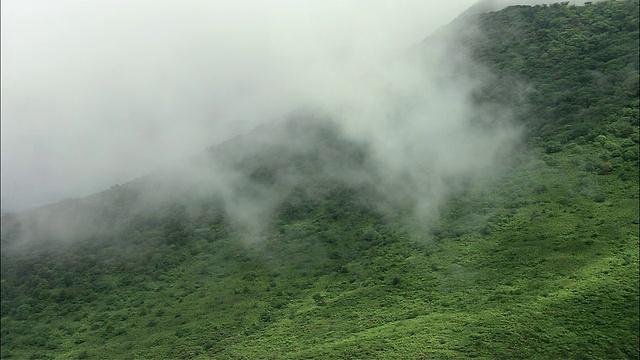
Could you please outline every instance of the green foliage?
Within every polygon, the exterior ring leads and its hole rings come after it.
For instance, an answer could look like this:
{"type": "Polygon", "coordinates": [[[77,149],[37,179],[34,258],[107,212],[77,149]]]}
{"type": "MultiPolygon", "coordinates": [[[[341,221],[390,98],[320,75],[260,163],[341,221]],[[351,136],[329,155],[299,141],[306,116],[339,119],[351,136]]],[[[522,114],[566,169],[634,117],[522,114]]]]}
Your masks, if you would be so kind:
{"type": "MultiPolygon", "coordinates": [[[[254,233],[233,224],[224,214],[219,199],[189,198],[186,204],[162,204],[144,213],[134,211],[136,187],[119,187],[98,195],[106,206],[98,211],[107,226],[97,235],[76,241],[73,246],[33,253],[18,250],[6,251],[26,229],[25,220],[8,214],[2,216],[1,358],[148,358],[494,358],[635,358],[639,352],[638,339],[638,97],[637,76],[638,1],[611,1],[580,7],[561,5],[512,8],[480,16],[487,37],[474,45],[475,54],[505,79],[523,73],[532,87],[530,107],[518,115],[527,126],[529,152],[517,153],[500,174],[450,198],[429,231],[406,220],[400,208],[395,214],[383,213],[367,201],[371,189],[352,187],[324,179],[293,190],[255,242],[254,233]]],[[[281,152],[274,148],[257,160],[247,156],[241,168],[261,185],[278,184],[278,175],[292,166],[317,174],[318,153],[278,160],[270,157],[281,152]]],[[[318,130],[317,136],[332,149],[343,149],[346,164],[362,163],[364,155],[327,130],[318,130]]],[[[510,93],[510,81],[489,85],[503,86],[488,95],[510,93]]],[[[66,209],[89,209],[89,203],[65,203],[66,209]]],[[[490,99],[511,104],[514,99],[490,99]]]]}

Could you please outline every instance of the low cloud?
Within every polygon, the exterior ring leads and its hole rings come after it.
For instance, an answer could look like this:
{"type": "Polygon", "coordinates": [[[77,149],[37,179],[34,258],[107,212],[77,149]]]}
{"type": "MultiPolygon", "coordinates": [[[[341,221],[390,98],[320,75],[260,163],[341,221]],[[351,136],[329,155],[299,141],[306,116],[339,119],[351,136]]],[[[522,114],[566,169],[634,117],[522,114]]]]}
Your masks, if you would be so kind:
{"type": "Polygon", "coordinates": [[[443,23],[434,14],[452,19],[472,2],[407,2],[405,7],[392,6],[387,2],[253,2],[249,8],[225,1],[188,3],[140,2],[68,2],[69,7],[43,2],[3,2],[3,18],[3,74],[2,211],[21,209],[66,197],[81,197],[149,173],[152,174],[126,185],[138,195],[118,197],[118,189],[65,205],[68,212],[60,219],[53,210],[41,210],[36,214],[43,228],[61,229],[56,237],[69,240],[78,236],[69,233],[76,226],[86,235],[95,219],[107,218],[103,210],[128,212],[117,216],[134,216],[147,209],[161,207],[176,199],[216,199],[230,219],[258,238],[273,213],[293,191],[315,177],[374,189],[373,201],[381,211],[391,211],[399,205],[410,209],[418,222],[433,221],[446,198],[484,175],[494,172],[518,140],[518,128],[511,123],[511,109],[496,103],[479,104],[475,96],[494,79],[492,73],[474,61],[459,36],[478,33],[470,22],[422,42],[425,35],[443,23]],[[94,207],[81,216],[75,213],[84,203],[94,207]],[[213,154],[213,162],[202,151],[219,141],[224,143],[205,152],[213,154]],[[337,142],[328,144],[322,136],[328,130],[337,142]],[[316,159],[312,168],[304,157],[316,159]]]}
{"type": "Polygon", "coordinates": [[[20,210],[69,197],[85,196],[145,174],[159,167],[195,154],[210,145],[249,131],[257,125],[279,117],[312,97],[337,98],[349,89],[353,72],[368,68],[371,60],[387,59],[420,41],[429,33],[472,4],[472,0],[442,2],[409,0],[397,5],[384,1],[227,1],[90,1],[66,0],[54,2],[9,0],[2,2],[2,210],[20,210]]]}

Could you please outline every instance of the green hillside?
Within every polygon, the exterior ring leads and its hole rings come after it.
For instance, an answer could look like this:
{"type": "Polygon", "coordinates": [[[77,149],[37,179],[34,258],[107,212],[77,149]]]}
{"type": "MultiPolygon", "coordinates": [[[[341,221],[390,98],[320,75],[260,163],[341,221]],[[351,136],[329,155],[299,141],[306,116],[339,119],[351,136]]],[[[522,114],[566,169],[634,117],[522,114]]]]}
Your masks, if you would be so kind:
{"type": "MultiPolygon", "coordinates": [[[[434,224],[419,224],[411,216],[411,204],[388,200],[378,187],[352,180],[379,176],[364,144],[345,138],[330,120],[300,112],[283,121],[265,125],[253,133],[213,147],[196,159],[206,170],[213,162],[235,176],[227,193],[207,192],[201,183],[215,180],[218,173],[165,170],[84,199],[69,200],[22,214],[2,214],[1,350],[3,359],[132,359],[136,358],[297,359],[422,359],[509,358],[570,359],[637,358],[639,351],[639,116],[638,1],[605,1],[586,6],[517,6],[477,16],[480,31],[462,32],[461,43],[495,75],[475,96],[478,106],[509,106],[524,129],[524,142],[496,172],[451,195],[434,224]],[[231,203],[245,213],[252,209],[251,222],[238,222],[228,208],[231,203]],[[281,143],[269,142],[275,137],[289,140],[281,143]]],[[[458,31],[468,19],[461,19],[442,31],[458,31]]]]}

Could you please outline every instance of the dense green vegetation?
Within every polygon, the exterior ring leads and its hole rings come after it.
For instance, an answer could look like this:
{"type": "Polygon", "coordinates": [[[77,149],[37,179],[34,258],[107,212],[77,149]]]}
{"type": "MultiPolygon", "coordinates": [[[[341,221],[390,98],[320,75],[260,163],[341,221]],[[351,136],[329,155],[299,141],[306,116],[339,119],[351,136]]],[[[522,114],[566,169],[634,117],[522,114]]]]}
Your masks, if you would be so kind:
{"type": "Polygon", "coordinates": [[[120,186],[89,198],[45,207],[29,215],[4,214],[2,221],[2,358],[248,358],[636,358],[639,352],[638,263],[639,240],[638,159],[638,1],[611,1],[580,7],[562,5],[513,7],[478,17],[485,37],[466,37],[474,55],[498,75],[478,96],[479,103],[519,104],[516,115],[526,128],[526,145],[495,175],[452,197],[444,206],[440,219],[425,230],[406,219],[403,207],[389,213],[376,207],[374,188],[346,185],[335,178],[322,178],[321,160],[346,169],[367,163],[365,153],[336,134],[331,127],[319,127],[302,141],[323,145],[300,155],[275,146],[241,154],[242,140],[211,149],[212,156],[238,155],[229,161],[261,186],[288,186],[279,174],[297,172],[312,175],[292,190],[259,234],[236,224],[222,210],[223,199],[184,193],[141,210],[134,207],[149,179],[120,186]],[[91,231],[29,232],[30,222],[64,218],[62,227],[86,225],[91,231]],[[79,238],[51,246],[12,248],[20,233],[36,238],[79,238]],[[513,96],[517,83],[531,88],[525,100],[513,96]]]}

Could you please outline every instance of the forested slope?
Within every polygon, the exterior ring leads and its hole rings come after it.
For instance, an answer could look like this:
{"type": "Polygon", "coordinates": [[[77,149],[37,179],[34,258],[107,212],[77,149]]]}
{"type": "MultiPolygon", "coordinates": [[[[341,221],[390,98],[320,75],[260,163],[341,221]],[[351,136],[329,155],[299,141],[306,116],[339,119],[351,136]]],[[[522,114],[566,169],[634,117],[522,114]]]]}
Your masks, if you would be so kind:
{"type": "Polygon", "coordinates": [[[2,215],[2,358],[457,358],[636,358],[639,352],[638,313],[638,1],[610,1],[586,6],[519,6],[477,16],[481,32],[468,33],[461,41],[496,76],[475,95],[479,106],[509,105],[524,130],[524,144],[496,174],[451,196],[436,222],[422,227],[410,220],[409,206],[379,207],[380,189],[329,174],[349,172],[350,179],[376,175],[364,145],[344,138],[331,124],[301,115],[213,148],[196,160],[207,164],[212,156],[239,178],[232,200],[191,185],[211,179],[191,172],[185,181],[161,172],[83,199],[66,201],[23,214],[2,215]],[[257,210],[275,215],[239,225],[223,208],[227,204],[261,204],[257,210]],[[269,143],[272,138],[290,139],[288,143],[269,143]],[[271,130],[284,136],[260,137],[271,130]],[[186,181],[187,186],[175,187],[170,182],[186,181]],[[153,193],[172,194],[154,199],[153,193]]]}

